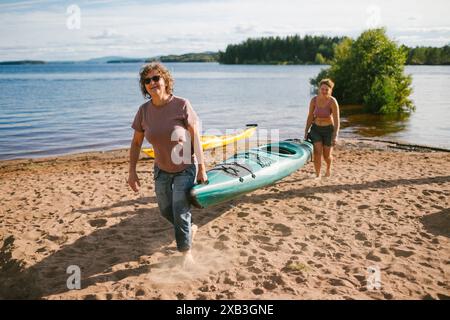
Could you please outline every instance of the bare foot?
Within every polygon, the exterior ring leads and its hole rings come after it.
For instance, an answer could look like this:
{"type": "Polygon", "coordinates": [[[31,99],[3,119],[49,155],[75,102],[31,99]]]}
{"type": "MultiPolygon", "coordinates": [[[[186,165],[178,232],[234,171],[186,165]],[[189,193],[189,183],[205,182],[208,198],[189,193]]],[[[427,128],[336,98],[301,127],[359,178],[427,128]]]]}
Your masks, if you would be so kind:
{"type": "Polygon", "coordinates": [[[327,171],[325,175],[325,177],[331,177],[331,170],[329,171],[327,171]]]}

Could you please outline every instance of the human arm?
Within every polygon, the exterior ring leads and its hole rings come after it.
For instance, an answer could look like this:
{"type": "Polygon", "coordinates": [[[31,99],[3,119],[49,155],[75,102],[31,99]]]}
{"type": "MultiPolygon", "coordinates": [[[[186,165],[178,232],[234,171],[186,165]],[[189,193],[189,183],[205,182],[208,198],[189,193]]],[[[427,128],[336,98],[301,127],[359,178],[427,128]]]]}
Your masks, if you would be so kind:
{"type": "Polygon", "coordinates": [[[305,129],[304,140],[307,140],[307,136],[310,128],[313,122],[314,118],[314,100],[313,98],[310,102],[308,114],[305,129]]]}
{"type": "Polygon", "coordinates": [[[140,182],[136,170],[137,163],[139,159],[139,156],[142,145],[144,138],[144,132],[142,132],[135,130],[131,143],[130,149],[130,153],[129,172],[128,183],[133,191],[138,192],[138,185],[140,188],[140,182]]]}
{"type": "Polygon", "coordinates": [[[193,124],[188,125],[188,130],[190,134],[191,140],[191,142],[194,147],[194,153],[197,159],[198,163],[198,171],[197,175],[196,180],[201,183],[205,183],[207,180],[206,168],[204,162],[204,155],[201,141],[197,123],[193,123],[193,124]]]}
{"type": "Polygon", "coordinates": [[[334,129],[332,139],[333,146],[337,144],[340,127],[340,112],[339,105],[336,99],[333,99],[333,102],[331,106],[332,110],[332,114],[333,118],[334,129]]]}

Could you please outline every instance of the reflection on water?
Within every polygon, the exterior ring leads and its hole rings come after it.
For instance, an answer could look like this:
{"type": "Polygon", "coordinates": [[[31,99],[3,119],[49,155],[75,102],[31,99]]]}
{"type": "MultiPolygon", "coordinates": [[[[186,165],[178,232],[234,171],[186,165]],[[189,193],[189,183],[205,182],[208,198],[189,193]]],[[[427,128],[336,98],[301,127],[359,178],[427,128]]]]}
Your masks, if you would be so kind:
{"type": "Polygon", "coordinates": [[[350,106],[341,106],[340,111],[341,117],[341,126],[346,132],[366,137],[380,137],[400,132],[406,129],[410,115],[411,114],[390,114],[386,115],[363,113],[363,106],[356,106],[352,105],[350,106]]]}

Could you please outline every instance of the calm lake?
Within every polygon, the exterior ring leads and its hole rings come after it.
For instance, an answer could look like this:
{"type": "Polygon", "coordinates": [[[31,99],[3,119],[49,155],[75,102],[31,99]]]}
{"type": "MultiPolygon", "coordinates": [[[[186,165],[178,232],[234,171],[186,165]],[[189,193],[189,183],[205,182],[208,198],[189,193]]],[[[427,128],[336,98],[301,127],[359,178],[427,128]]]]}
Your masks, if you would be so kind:
{"type": "MultiPolygon", "coordinates": [[[[0,66],[0,160],[20,158],[27,158],[128,147],[133,131],[130,126],[137,109],[145,101],[139,92],[138,79],[139,63],[121,64],[56,64],[0,66]]],[[[205,133],[224,133],[228,130],[244,128],[246,123],[257,123],[261,129],[278,129],[282,138],[302,137],[311,93],[309,79],[317,75],[323,66],[280,66],[222,65],[214,63],[167,63],[175,78],[175,94],[189,99],[202,121],[202,128],[205,133]]],[[[450,81],[450,66],[407,66],[406,72],[412,75],[414,92],[412,98],[416,106],[416,112],[406,118],[359,115],[344,115],[341,137],[368,137],[441,147],[450,149],[450,91],[447,87],[450,81]]]]}

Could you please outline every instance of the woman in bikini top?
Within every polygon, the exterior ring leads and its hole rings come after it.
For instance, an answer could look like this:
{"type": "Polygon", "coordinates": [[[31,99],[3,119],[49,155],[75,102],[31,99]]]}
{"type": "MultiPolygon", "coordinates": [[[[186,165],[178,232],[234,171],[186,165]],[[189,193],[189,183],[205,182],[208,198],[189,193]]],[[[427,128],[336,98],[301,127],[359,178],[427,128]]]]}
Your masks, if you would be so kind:
{"type": "Polygon", "coordinates": [[[320,177],[322,154],[327,165],[326,177],[331,176],[332,154],[332,147],[336,145],[338,135],[340,126],[339,111],[339,107],[337,101],[332,95],[332,90],[335,84],[329,79],[323,79],[319,85],[319,95],[315,97],[311,100],[305,130],[305,140],[309,139],[314,145],[314,162],[316,177],[320,177]]]}

